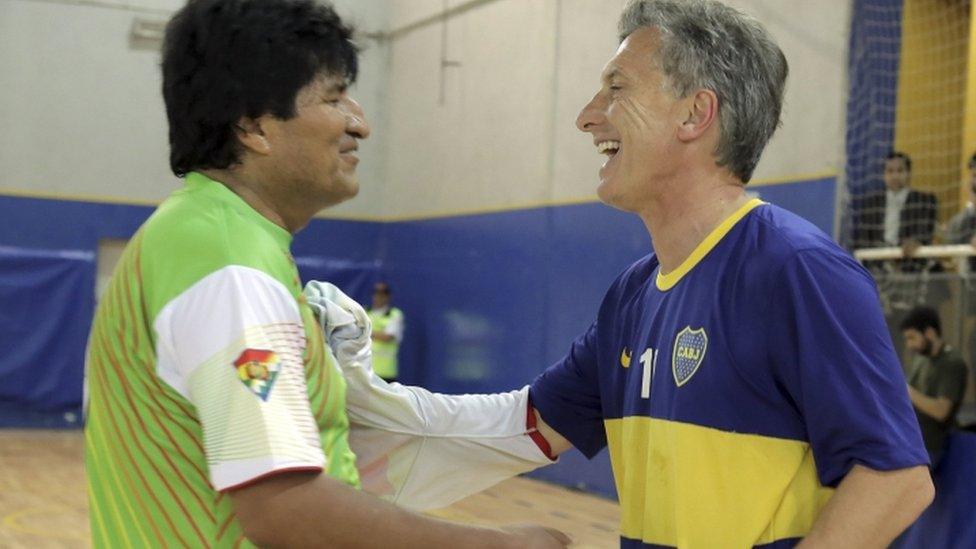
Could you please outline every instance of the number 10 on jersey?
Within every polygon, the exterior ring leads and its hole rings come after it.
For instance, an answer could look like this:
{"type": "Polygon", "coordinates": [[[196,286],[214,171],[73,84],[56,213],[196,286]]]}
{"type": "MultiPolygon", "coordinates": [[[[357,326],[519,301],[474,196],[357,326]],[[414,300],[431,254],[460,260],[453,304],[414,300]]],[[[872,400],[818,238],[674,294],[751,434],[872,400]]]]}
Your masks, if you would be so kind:
{"type": "Polygon", "coordinates": [[[640,361],[642,368],[641,398],[648,399],[650,395],[651,384],[656,370],[658,356],[658,352],[651,348],[647,348],[640,357],[640,361]]]}

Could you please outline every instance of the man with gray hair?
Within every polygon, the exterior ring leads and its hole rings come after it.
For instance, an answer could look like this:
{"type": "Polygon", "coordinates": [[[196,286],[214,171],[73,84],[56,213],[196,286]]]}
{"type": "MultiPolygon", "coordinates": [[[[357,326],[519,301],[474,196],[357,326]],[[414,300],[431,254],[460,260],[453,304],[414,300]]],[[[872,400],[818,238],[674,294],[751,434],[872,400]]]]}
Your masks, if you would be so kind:
{"type": "MultiPolygon", "coordinates": [[[[437,453],[409,452],[410,478],[396,477],[396,486],[415,486],[411,503],[418,505],[457,491],[437,476],[446,470],[487,486],[502,476],[537,466],[528,437],[551,458],[574,446],[589,458],[608,446],[621,505],[621,547],[885,547],[914,520],[934,497],[927,457],[870,275],[823,232],[791,213],[747,196],[744,189],[779,122],[788,68],[782,52],[759,22],[713,0],[634,0],[620,18],[620,48],[604,69],[601,88],[578,116],[577,125],[608,158],[600,171],[598,194],[604,203],[641,216],[654,242],[654,252],[631,266],[610,286],[594,324],[573,343],[567,356],[546,370],[526,390],[500,395],[444,396],[381,381],[369,370],[368,325],[362,309],[332,288],[305,290],[310,302],[324,305],[323,324],[349,384],[347,403],[355,432],[359,428],[434,441],[437,453]],[[336,308],[335,300],[367,329],[357,332],[336,308]]],[[[361,457],[382,454],[356,451],[361,457]]]]}
{"type": "Polygon", "coordinates": [[[928,461],[870,274],[827,236],[796,215],[748,196],[744,188],[779,121],[788,67],[783,53],[759,22],[714,0],[637,0],[627,4],[619,23],[621,44],[603,72],[601,88],[578,116],[577,125],[608,158],[600,171],[599,198],[607,204],[641,216],[653,240],[654,252],[631,266],[612,284],[591,327],[573,343],[569,354],[533,381],[529,392],[539,428],[554,455],[574,446],[590,458],[608,445],[622,509],[621,547],[883,547],[914,521],[933,497],[928,461]]]}

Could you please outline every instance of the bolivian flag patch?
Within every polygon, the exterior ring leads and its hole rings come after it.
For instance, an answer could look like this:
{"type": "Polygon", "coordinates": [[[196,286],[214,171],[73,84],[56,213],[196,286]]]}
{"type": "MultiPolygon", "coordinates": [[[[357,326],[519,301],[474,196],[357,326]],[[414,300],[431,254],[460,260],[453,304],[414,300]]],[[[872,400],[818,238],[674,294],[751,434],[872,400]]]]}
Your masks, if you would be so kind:
{"type": "Polygon", "coordinates": [[[281,368],[280,360],[274,352],[267,350],[245,349],[233,364],[239,378],[248,389],[264,401],[266,401],[281,368]]]}

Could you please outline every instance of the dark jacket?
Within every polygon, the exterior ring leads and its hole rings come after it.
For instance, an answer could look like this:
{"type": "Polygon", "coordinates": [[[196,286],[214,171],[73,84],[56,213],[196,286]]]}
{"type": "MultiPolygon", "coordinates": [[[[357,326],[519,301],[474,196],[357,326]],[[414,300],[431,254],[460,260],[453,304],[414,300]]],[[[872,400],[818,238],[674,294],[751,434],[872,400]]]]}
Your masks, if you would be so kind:
{"type": "MultiPolygon", "coordinates": [[[[931,244],[935,230],[937,215],[937,200],[933,194],[910,189],[900,215],[898,242],[899,246],[911,238],[923,244],[931,244]]],[[[854,249],[890,246],[884,240],[886,197],[885,189],[868,193],[853,201],[854,213],[854,249]]],[[[904,259],[894,263],[898,271],[913,272],[926,271],[935,272],[943,270],[938,262],[919,259],[904,259]]],[[[869,262],[864,265],[873,269],[881,266],[885,262],[869,262]]]]}
{"type": "MultiPolygon", "coordinates": [[[[937,201],[933,194],[914,190],[910,190],[900,214],[900,223],[898,239],[900,244],[909,239],[914,239],[923,244],[931,244],[935,229],[937,214],[937,201]]],[[[854,221],[854,248],[865,248],[887,246],[884,240],[884,229],[886,202],[886,192],[882,190],[868,193],[853,201],[854,221]]]]}

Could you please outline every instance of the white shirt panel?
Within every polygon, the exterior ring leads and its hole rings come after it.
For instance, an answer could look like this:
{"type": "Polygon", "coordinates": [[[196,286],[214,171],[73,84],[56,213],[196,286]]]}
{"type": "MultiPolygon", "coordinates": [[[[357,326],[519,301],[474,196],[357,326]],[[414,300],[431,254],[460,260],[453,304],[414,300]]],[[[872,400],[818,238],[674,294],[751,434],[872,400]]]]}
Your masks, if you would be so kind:
{"type": "Polygon", "coordinates": [[[326,464],[317,426],[309,406],[303,363],[305,334],[297,302],[281,283],[260,270],[239,266],[228,266],[205,277],[165,306],[153,323],[157,334],[157,371],[160,377],[196,406],[203,429],[204,443],[212,482],[216,489],[223,490],[282,469],[320,469],[326,464]]]}

